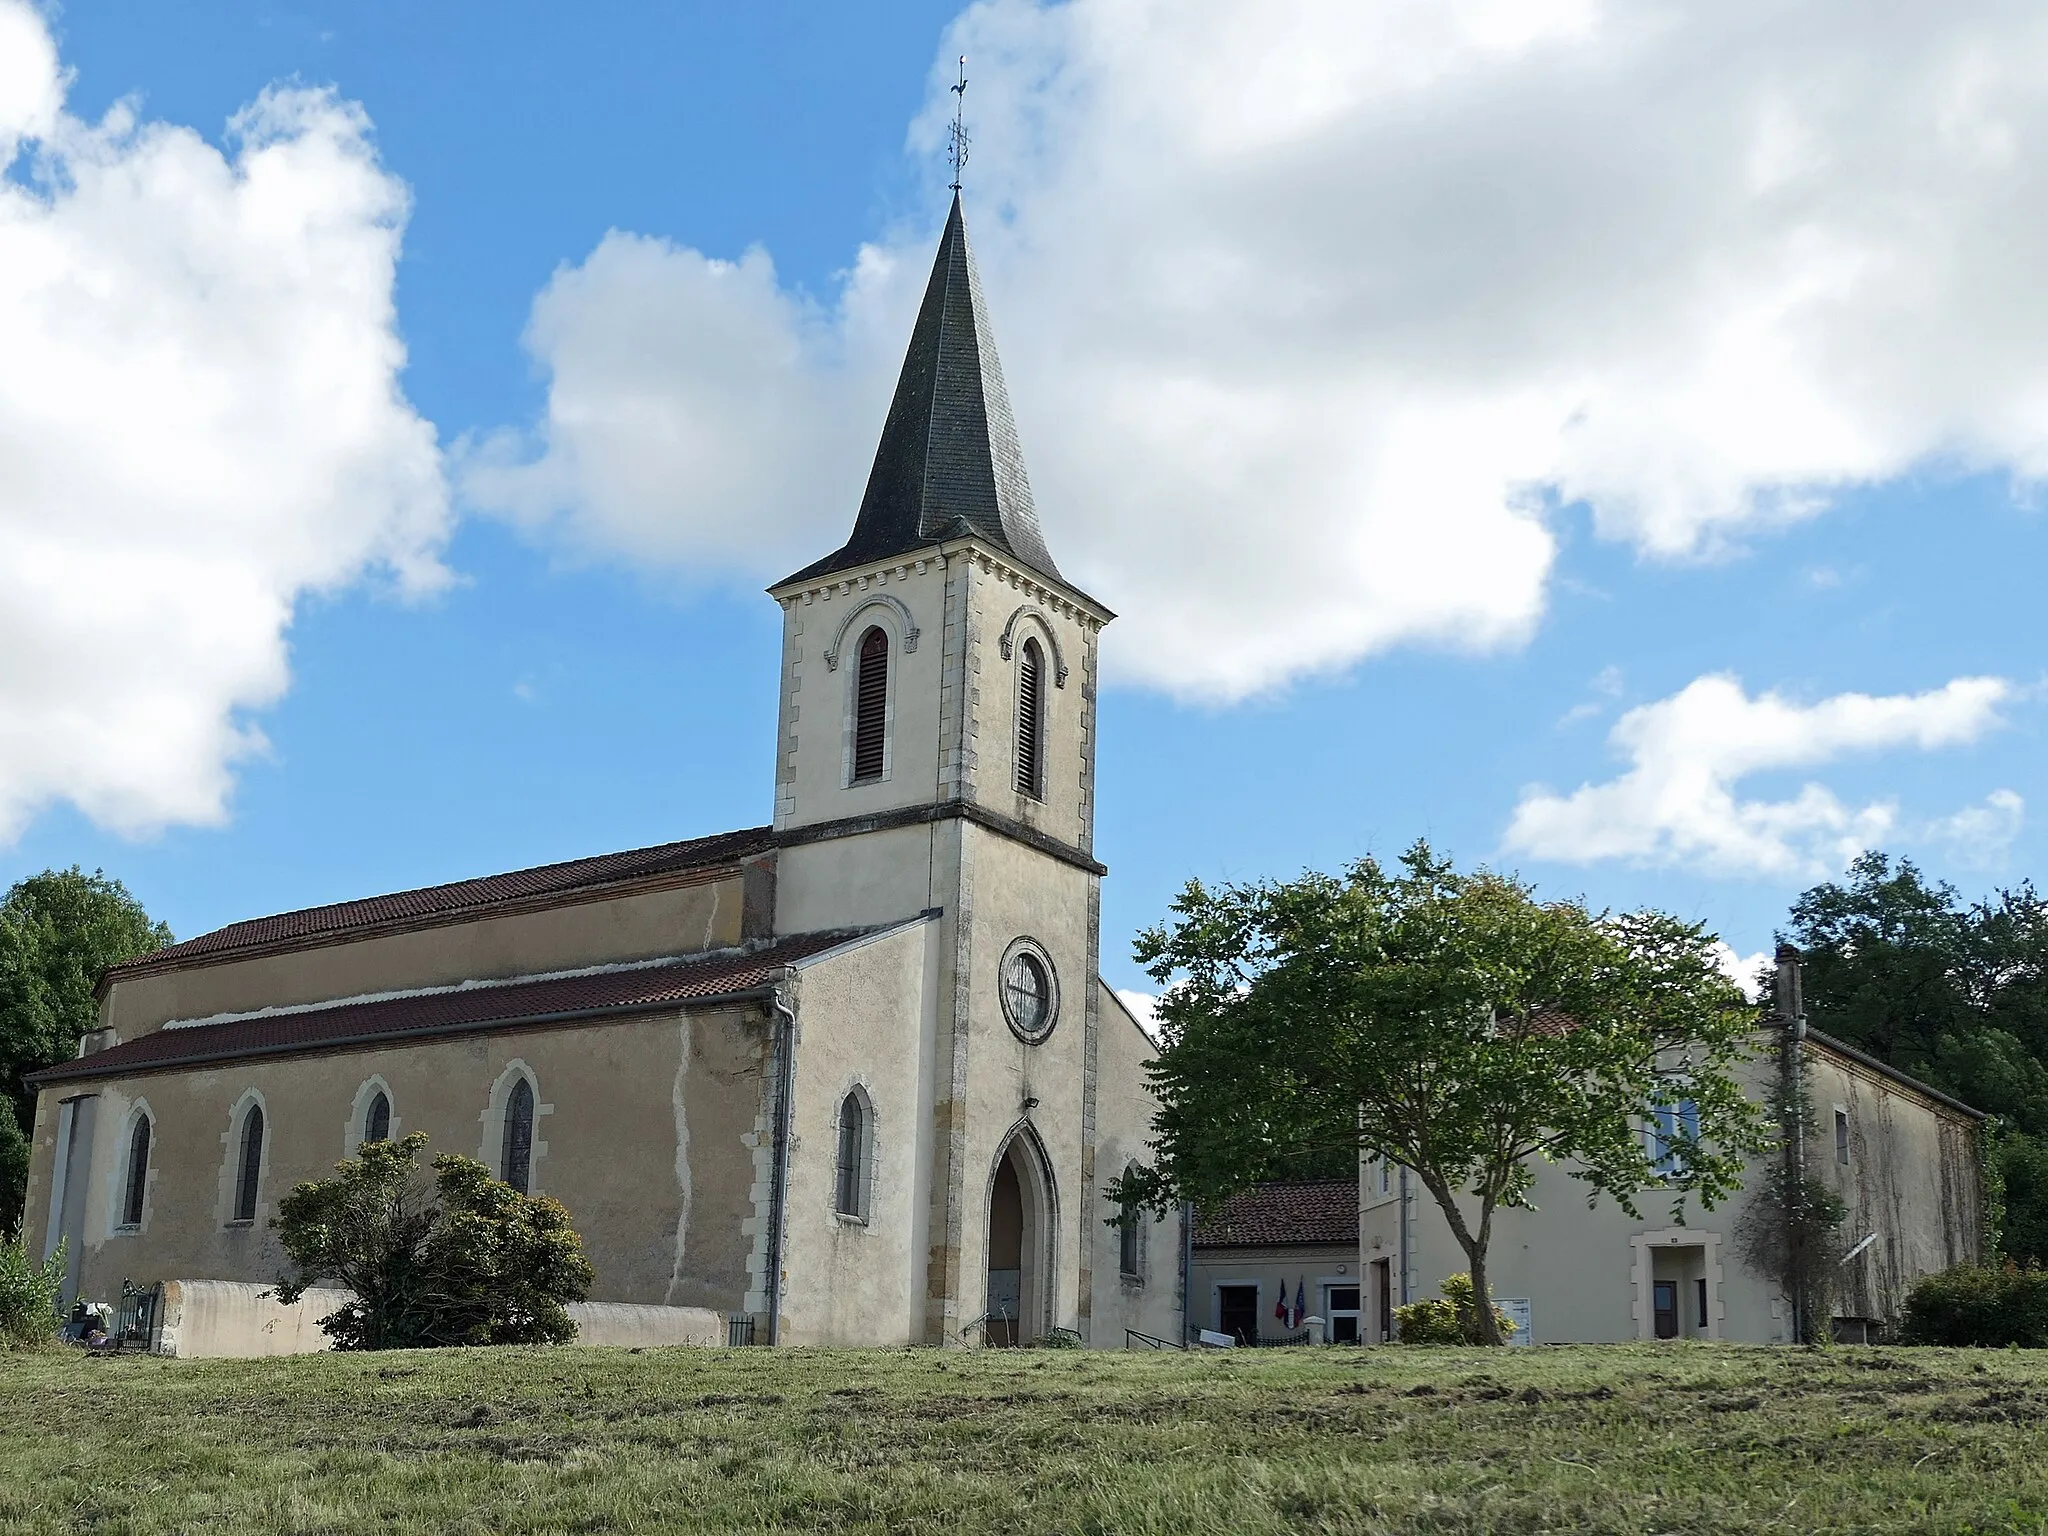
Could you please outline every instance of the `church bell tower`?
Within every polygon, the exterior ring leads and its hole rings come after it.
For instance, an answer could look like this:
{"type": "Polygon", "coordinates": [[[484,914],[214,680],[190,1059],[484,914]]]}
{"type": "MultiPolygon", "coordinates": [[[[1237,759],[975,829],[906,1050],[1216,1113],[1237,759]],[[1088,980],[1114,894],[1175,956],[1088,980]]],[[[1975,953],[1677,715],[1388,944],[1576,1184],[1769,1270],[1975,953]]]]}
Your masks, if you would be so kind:
{"type": "Polygon", "coordinates": [[[785,614],[775,778],[776,930],[793,934],[926,917],[937,926],[929,964],[920,1165],[924,1169],[926,1341],[949,1344],[985,1319],[1009,1314],[1020,1337],[1086,1324],[1101,1202],[1095,1152],[1100,864],[1093,857],[1097,644],[1111,613],[1061,575],[1041,532],[959,198],[956,191],[853,529],[843,547],[769,589],[785,614]]]}

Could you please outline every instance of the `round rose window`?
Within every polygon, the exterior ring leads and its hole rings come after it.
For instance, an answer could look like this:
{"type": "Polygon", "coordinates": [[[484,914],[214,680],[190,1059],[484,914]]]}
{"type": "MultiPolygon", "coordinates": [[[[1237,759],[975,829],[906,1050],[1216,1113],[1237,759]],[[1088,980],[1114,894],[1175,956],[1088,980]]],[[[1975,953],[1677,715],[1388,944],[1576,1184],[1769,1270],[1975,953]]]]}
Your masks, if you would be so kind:
{"type": "Polygon", "coordinates": [[[1012,944],[1002,963],[1001,988],[1004,1012],[1014,1032],[1028,1041],[1042,1040],[1050,1031],[1057,1018],[1057,986],[1049,956],[1033,941],[1021,938],[1012,944]]]}

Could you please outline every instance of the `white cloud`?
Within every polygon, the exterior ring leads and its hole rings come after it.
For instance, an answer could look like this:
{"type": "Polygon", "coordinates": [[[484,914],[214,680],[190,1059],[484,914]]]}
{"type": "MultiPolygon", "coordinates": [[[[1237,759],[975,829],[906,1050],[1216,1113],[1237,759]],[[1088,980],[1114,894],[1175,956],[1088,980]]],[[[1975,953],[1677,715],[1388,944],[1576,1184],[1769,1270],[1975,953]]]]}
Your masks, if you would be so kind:
{"type": "Polygon", "coordinates": [[[2015,692],[1998,678],[1963,678],[1921,695],[1843,694],[1806,706],[1769,692],[1751,699],[1734,676],[1710,674],[1669,698],[1625,712],[1609,734],[1610,745],[1631,765],[1618,778],[1562,796],[1540,787],[1527,791],[1515,811],[1505,840],[1509,849],[1540,858],[1579,863],[1619,858],[1645,864],[1687,864],[1717,873],[1813,875],[1835,872],[1862,850],[1880,845],[1899,823],[1896,806],[1883,801],[1850,807],[1820,783],[1808,782],[1790,800],[1739,799],[1740,781],[1756,773],[1815,767],[1844,756],[1904,747],[1931,750],[1972,742],[2002,722],[1997,707],[2015,692]]]}
{"type": "Polygon", "coordinates": [[[1921,833],[1922,840],[1943,847],[1962,864],[1982,870],[2000,865],[2024,824],[2025,801],[2017,792],[2002,788],[1991,792],[1981,804],[1965,808],[1933,822],[1921,833]]]}
{"type": "MultiPolygon", "coordinates": [[[[1667,558],[1717,550],[1747,531],[1818,512],[1837,491],[1932,462],[2042,476],[2048,464],[2048,226],[2048,11],[2028,0],[1961,0],[1942,6],[1483,0],[1305,0],[1283,7],[1135,0],[991,0],[967,10],[946,42],[911,149],[936,166],[954,52],[968,53],[976,152],[969,174],[974,232],[1050,541],[1069,572],[1123,612],[1107,658],[1115,672],[1189,694],[1231,697],[1407,641],[1487,648],[1525,637],[1540,616],[1555,547],[1542,507],[1584,498],[1603,534],[1667,558]]],[[[835,545],[854,511],[932,238],[923,231],[854,260],[841,295],[813,307],[779,287],[763,254],[724,267],[695,252],[614,236],[542,295],[529,342],[553,380],[548,414],[525,446],[499,439],[471,488],[480,501],[536,519],[558,515],[587,547],[761,578],[835,545]]]]}
{"type": "Polygon", "coordinates": [[[1729,943],[1716,939],[1712,945],[1715,962],[1726,976],[1735,983],[1749,1001],[1755,1002],[1760,999],[1763,989],[1758,980],[1760,970],[1775,963],[1774,952],[1761,951],[1745,956],[1739,954],[1729,943]]]}
{"type": "Polygon", "coordinates": [[[1156,1044],[1161,1038],[1160,1027],[1156,1018],[1156,1011],[1159,1000],[1158,995],[1131,989],[1115,989],[1117,997],[1130,1012],[1146,1036],[1156,1044]]]}
{"type": "Polygon", "coordinates": [[[362,112],[325,91],[269,90],[233,120],[226,157],[185,127],[136,121],[125,105],[92,126],[63,111],[64,78],[44,22],[20,0],[0,0],[0,173],[0,271],[0,778],[0,843],[14,836],[38,808],[64,798],[99,823],[129,833],[223,817],[235,761],[263,745],[246,713],[276,701],[289,684],[285,634],[302,593],[339,588],[380,567],[412,591],[435,586],[449,510],[433,431],[403,399],[392,290],[407,192],[377,165],[362,112]]]}

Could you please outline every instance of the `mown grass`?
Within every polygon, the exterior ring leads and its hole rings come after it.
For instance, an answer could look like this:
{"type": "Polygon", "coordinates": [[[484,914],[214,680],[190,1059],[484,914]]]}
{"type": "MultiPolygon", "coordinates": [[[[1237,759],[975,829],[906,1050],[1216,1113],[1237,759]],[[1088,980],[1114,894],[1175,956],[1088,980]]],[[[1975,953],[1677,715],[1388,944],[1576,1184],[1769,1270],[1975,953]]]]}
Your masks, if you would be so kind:
{"type": "Polygon", "coordinates": [[[1528,1350],[1247,1351],[1197,1356],[1060,1351],[916,1352],[501,1350],[316,1357],[250,1362],[0,1355],[0,1531],[275,1532],[901,1531],[906,1532],[1359,1532],[2048,1531],[2048,1359],[2016,1353],[1683,1346],[1528,1350]]]}

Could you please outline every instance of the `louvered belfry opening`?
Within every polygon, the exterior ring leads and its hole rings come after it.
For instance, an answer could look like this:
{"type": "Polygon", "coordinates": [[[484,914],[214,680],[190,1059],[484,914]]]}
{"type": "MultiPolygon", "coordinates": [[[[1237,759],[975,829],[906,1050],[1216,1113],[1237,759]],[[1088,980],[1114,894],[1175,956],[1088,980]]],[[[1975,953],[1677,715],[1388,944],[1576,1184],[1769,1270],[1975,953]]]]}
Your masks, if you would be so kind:
{"type": "Polygon", "coordinates": [[[888,636],[880,627],[872,627],[861,637],[857,666],[852,776],[855,783],[879,780],[884,772],[888,676],[888,636]]]}
{"type": "Polygon", "coordinates": [[[1042,653],[1035,639],[1027,639],[1022,648],[1018,674],[1018,706],[1016,760],[1016,788],[1019,793],[1038,799],[1043,799],[1043,694],[1042,689],[1043,667],[1042,653]]]}

